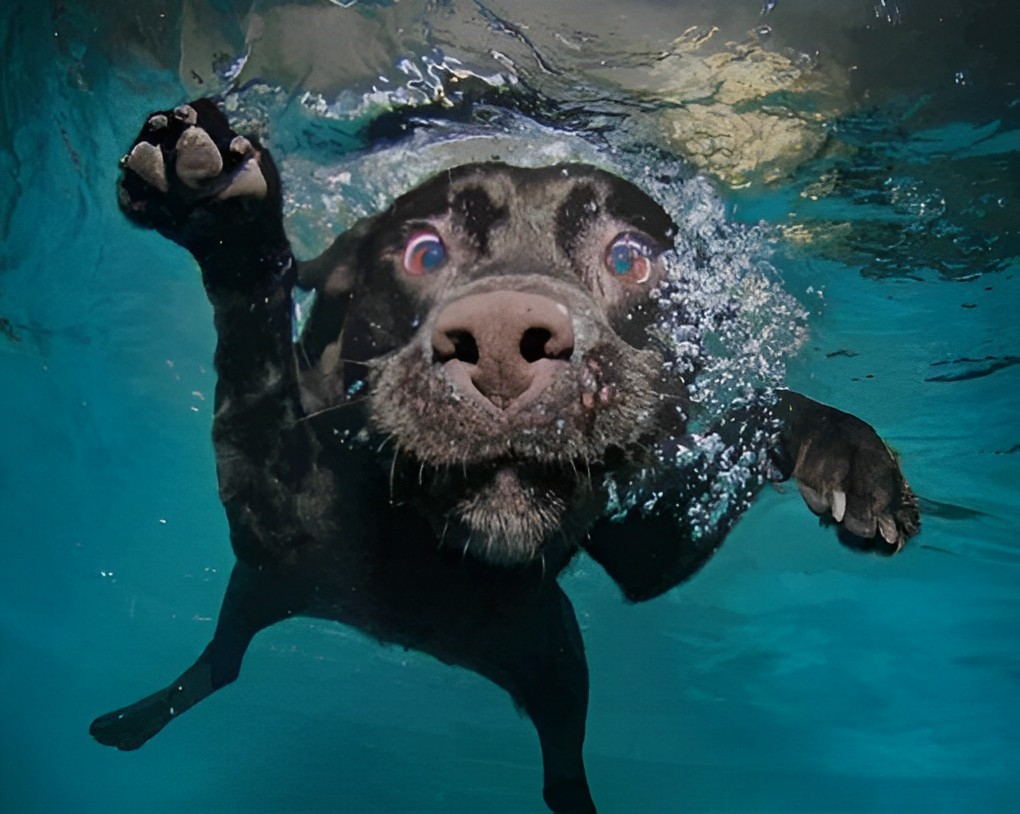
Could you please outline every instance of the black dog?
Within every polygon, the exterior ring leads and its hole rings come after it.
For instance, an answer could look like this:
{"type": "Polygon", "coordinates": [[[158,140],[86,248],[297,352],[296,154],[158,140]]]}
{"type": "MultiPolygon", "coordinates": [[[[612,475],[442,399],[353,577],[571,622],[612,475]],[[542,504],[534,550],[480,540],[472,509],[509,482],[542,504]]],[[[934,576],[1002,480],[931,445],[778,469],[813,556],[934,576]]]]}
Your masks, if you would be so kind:
{"type": "MultiPolygon", "coordinates": [[[[217,384],[214,434],[220,489],[237,558],[213,639],[197,661],[166,688],[92,723],[95,738],[122,749],[138,748],[176,716],[236,678],[247,646],[258,631],[295,613],[328,618],[478,672],[505,688],[537,727],[545,766],[545,801],[553,811],[593,812],[582,759],[587,699],[587,667],[575,616],[555,578],[581,548],[600,562],[632,601],[659,595],[697,570],[718,546],[743,507],[737,504],[709,530],[692,528],[682,512],[629,510],[625,517],[606,518],[607,485],[655,467],[652,451],[662,439],[682,436],[686,385],[678,376],[663,374],[663,356],[646,330],[658,308],[649,295],[665,275],[661,254],[671,244],[674,225],[661,207],[629,182],[584,164],[525,169],[498,164],[465,165],[434,178],[340,236],[319,259],[298,265],[283,231],[279,180],[268,152],[234,132],[212,102],[204,100],[150,116],[127,158],[119,190],[122,209],[135,223],[157,230],[194,253],[215,311],[217,384]],[[292,288],[298,283],[317,290],[317,302],[298,344],[292,342],[292,288]]],[[[915,501],[892,454],[868,425],[847,414],[783,391],[774,400],[742,404],[714,431],[736,449],[747,432],[769,433],[773,467],[797,480],[810,507],[878,550],[896,551],[919,527],[915,501]]],[[[669,482],[675,508],[714,472],[703,468],[669,482]]]]}

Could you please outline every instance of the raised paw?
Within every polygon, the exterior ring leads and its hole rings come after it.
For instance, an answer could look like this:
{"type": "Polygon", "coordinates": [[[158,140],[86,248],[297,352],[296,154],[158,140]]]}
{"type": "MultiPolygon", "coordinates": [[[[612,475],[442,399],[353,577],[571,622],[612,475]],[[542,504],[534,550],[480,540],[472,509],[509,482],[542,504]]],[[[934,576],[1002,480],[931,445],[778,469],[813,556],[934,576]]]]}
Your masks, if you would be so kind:
{"type": "Polygon", "coordinates": [[[192,233],[198,231],[212,232],[218,228],[216,215],[222,212],[231,220],[255,217],[265,209],[264,203],[278,194],[278,183],[271,159],[256,143],[232,131],[226,118],[211,100],[200,99],[170,110],[154,112],[148,116],[135,142],[121,160],[123,172],[118,185],[118,195],[121,208],[129,218],[140,225],[157,229],[175,241],[187,244],[192,233]]]}
{"type": "Polygon", "coordinates": [[[802,496],[811,510],[827,521],[840,525],[840,539],[851,546],[887,553],[896,553],[919,528],[919,517],[916,498],[902,474],[896,457],[870,425],[848,414],[834,411],[832,415],[804,439],[799,448],[793,472],[802,496]]]}

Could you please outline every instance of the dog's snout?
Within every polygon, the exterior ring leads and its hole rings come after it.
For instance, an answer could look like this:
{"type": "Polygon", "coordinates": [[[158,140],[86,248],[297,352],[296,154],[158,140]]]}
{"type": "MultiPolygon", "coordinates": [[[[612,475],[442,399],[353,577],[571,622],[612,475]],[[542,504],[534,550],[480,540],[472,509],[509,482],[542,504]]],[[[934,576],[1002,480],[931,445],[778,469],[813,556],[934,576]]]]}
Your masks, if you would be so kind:
{"type": "Polygon", "coordinates": [[[445,306],[437,318],[432,338],[433,360],[444,365],[458,387],[472,394],[476,393],[501,410],[521,405],[540,393],[552,381],[556,368],[566,364],[573,352],[574,336],[571,318],[566,306],[546,296],[514,291],[497,291],[465,296],[445,306]]]}

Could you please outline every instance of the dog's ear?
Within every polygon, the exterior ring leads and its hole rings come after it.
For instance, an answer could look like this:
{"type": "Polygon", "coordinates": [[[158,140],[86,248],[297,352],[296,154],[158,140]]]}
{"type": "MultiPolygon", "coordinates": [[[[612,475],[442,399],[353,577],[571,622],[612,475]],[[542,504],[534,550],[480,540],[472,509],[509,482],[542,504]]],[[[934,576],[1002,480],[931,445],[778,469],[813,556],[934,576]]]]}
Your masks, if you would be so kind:
{"type": "Polygon", "coordinates": [[[357,284],[359,260],[364,239],[374,230],[378,216],[362,218],[355,225],[338,236],[330,246],[320,255],[314,259],[299,262],[298,282],[300,286],[333,297],[350,293],[357,284]]]}

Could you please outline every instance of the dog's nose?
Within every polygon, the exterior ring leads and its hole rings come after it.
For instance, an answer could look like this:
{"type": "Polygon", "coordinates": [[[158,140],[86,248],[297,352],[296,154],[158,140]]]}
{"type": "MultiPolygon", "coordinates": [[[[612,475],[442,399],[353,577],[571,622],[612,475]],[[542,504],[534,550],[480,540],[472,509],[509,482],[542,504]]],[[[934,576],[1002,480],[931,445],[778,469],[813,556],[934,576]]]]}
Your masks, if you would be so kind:
{"type": "Polygon", "coordinates": [[[565,366],[573,351],[574,337],[571,318],[566,306],[546,296],[514,291],[497,291],[464,296],[444,307],[437,319],[432,338],[434,362],[443,364],[457,386],[471,395],[479,394],[498,409],[503,410],[528,403],[550,384],[558,368],[565,366]]]}

